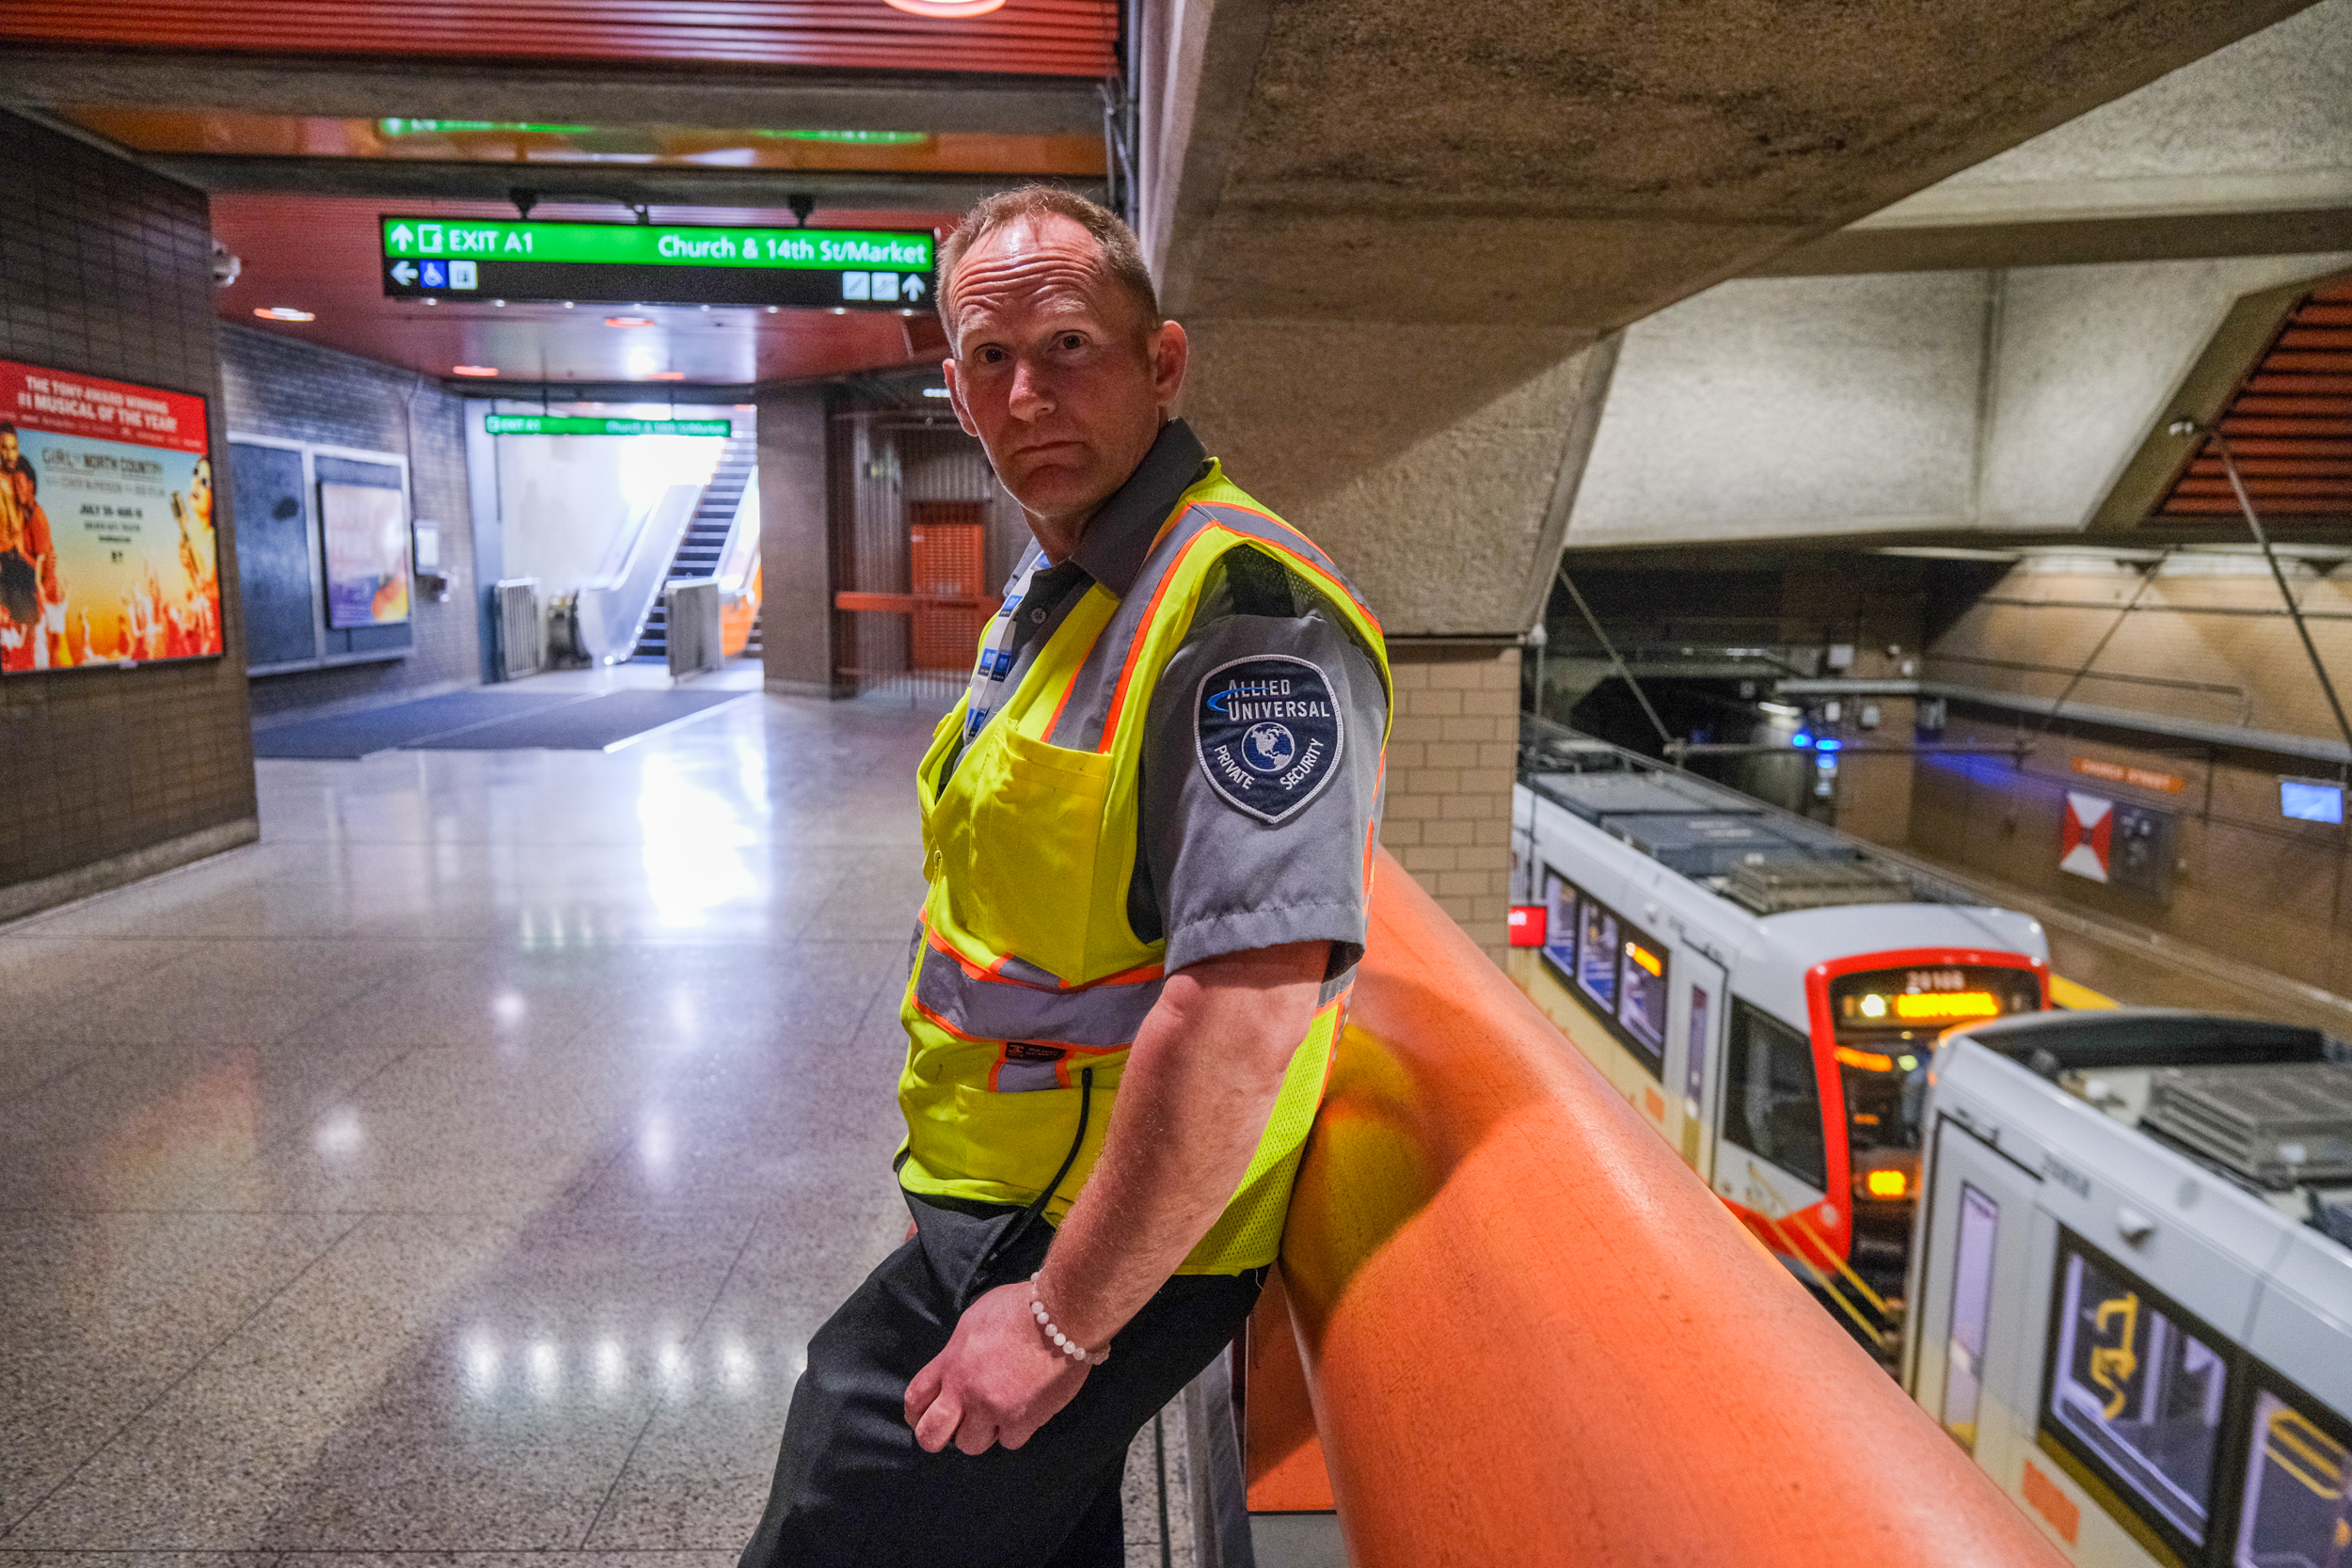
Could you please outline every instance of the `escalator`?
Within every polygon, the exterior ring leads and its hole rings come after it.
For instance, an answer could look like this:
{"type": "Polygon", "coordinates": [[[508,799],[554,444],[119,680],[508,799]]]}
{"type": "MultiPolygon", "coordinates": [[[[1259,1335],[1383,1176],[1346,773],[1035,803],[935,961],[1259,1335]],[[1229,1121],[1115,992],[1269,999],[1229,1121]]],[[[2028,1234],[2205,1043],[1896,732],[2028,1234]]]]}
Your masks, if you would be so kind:
{"type": "MultiPolygon", "coordinates": [[[[665,574],[663,588],[679,581],[708,578],[720,575],[721,562],[745,490],[756,468],[755,439],[743,434],[727,439],[714,472],[686,529],[665,574]]],[[[667,660],[667,606],[664,598],[657,594],[633,651],[634,658],[667,660]]]]}

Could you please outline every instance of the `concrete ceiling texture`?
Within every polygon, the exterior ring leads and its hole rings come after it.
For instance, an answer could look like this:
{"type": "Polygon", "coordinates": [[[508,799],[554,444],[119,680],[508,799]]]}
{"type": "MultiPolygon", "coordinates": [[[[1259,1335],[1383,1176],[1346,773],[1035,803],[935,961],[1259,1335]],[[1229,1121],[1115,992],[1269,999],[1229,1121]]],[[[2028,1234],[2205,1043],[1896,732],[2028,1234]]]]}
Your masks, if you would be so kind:
{"type": "Polygon", "coordinates": [[[1547,590],[1606,374],[1607,333],[1891,203],[2301,8],[2301,0],[1742,0],[1564,8],[1535,0],[1169,0],[1139,42],[1145,95],[1148,244],[1200,350],[1192,413],[1237,477],[1334,549],[1398,636],[1509,637],[1531,624],[1547,590]]]}

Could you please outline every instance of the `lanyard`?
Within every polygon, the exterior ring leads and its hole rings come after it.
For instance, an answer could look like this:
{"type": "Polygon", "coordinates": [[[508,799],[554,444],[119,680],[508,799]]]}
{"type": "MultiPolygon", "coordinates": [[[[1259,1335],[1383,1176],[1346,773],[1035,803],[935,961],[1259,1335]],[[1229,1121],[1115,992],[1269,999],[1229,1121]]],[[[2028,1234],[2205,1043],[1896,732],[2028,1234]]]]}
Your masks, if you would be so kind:
{"type": "Polygon", "coordinates": [[[1046,564],[1043,551],[1032,545],[1025,561],[1007,586],[1005,599],[982,640],[967,691],[967,709],[963,728],[963,743],[967,747],[1003,700],[1007,681],[1017,657],[1013,645],[1016,632],[1015,613],[1026,596],[1034,578],[1046,564]]]}

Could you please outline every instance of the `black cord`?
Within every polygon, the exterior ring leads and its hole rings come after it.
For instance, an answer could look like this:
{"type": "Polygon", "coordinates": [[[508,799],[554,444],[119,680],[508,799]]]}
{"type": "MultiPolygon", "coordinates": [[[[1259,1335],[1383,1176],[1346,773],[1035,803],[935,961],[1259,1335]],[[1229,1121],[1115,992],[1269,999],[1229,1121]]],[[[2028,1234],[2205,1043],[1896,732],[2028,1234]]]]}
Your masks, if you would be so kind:
{"type": "Polygon", "coordinates": [[[1051,1182],[1018,1217],[985,1251],[975,1265],[965,1286],[965,1298],[958,1303],[959,1313],[968,1303],[969,1293],[996,1257],[1013,1247],[1045,1210],[1080,1154],[1089,1124],[1093,1068],[1086,1068],[1080,1073],[1081,1101],[1077,1130],[1068,1153],[1051,1182]]]}

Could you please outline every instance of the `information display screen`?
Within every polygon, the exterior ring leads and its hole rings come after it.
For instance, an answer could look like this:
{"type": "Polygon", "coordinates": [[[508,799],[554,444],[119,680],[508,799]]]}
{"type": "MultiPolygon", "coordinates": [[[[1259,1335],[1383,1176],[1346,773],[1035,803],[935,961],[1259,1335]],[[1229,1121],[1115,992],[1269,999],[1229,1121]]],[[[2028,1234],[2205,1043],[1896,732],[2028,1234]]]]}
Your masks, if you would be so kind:
{"type": "Polygon", "coordinates": [[[613,436],[660,435],[724,437],[733,435],[733,424],[727,420],[658,420],[594,417],[490,414],[485,417],[485,430],[489,435],[613,436]]]}
{"type": "Polygon", "coordinates": [[[7,673],[217,656],[223,651],[217,555],[204,399],[195,396],[0,359],[0,671],[7,673]]]}
{"type": "Polygon", "coordinates": [[[931,307],[937,245],[930,231],[529,222],[389,215],[379,220],[383,289],[390,297],[756,305],[896,311],[931,307]]]}

